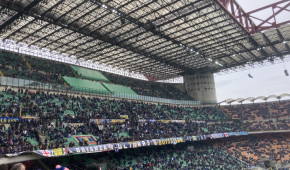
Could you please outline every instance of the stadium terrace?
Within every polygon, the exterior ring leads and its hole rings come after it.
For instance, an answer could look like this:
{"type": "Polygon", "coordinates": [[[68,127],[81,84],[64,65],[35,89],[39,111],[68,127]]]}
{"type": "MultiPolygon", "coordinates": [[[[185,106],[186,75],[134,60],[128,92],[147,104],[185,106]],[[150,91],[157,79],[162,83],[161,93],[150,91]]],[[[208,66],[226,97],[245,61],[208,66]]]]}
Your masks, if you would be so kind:
{"type": "MultiPolygon", "coordinates": [[[[237,0],[160,0],[152,1],[130,0],[12,0],[0,0],[0,169],[6,170],[25,169],[29,170],[42,169],[112,169],[120,170],[155,169],[189,170],[194,169],[251,169],[255,168],[284,170],[290,167],[290,101],[288,92],[267,97],[229,99],[217,102],[215,79],[215,74],[246,69],[247,66],[256,67],[264,66],[268,63],[286,62],[289,58],[290,21],[288,17],[283,23],[277,18],[280,13],[289,13],[289,0],[280,0],[251,11],[244,10],[237,0]],[[271,9],[273,13],[269,18],[258,18],[260,12],[271,9]],[[255,103],[260,99],[266,102],[255,103]]],[[[284,65],[284,74],[288,77],[288,71],[284,65]]],[[[249,73],[249,78],[255,78],[249,73]]]]}

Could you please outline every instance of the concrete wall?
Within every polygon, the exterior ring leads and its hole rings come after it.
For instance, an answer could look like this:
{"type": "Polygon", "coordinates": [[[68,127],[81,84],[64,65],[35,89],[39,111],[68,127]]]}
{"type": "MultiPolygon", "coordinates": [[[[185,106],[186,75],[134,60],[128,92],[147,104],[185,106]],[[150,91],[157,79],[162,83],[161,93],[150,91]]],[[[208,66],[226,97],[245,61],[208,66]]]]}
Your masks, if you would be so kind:
{"type": "Polygon", "coordinates": [[[213,73],[207,72],[209,73],[197,73],[190,75],[184,75],[184,82],[185,88],[188,94],[196,100],[200,101],[202,103],[213,103],[217,102],[215,84],[214,77],[213,73]]]}
{"type": "Polygon", "coordinates": [[[169,84],[180,90],[183,92],[186,92],[186,89],[183,83],[171,83],[173,84],[169,84]]]}

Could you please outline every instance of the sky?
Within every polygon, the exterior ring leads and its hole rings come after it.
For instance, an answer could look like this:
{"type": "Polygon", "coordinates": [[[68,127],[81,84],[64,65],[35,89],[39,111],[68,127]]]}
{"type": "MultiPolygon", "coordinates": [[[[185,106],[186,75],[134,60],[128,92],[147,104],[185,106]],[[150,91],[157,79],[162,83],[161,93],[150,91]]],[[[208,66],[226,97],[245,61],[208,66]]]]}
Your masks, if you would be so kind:
{"type": "MultiPolygon", "coordinates": [[[[215,75],[216,89],[218,102],[231,98],[233,99],[242,98],[263,96],[276,95],[280,95],[284,93],[290,93],[290,76],[286,77],[284,73],[284,67],[283,63],[268,66],[242,71],[228,74],[220,75],[215,75]],[[249,71],[254,78],[248,78],[249,71]]],[[[274,2],[276,2],[279,0],[236,0],[243,8],[247,12],[256,9],[274,2]]],[[[267,17],[271,15],[271,11],[264,11],[257,15],[262,18],[267,17]]],[[[284,13],[278,18],[281,22],[287,18],[289,19],[289,12],[287,17],[284,13]]],[[[285,62],[285,67],[290,74],[290,62],[285,62]]]]}

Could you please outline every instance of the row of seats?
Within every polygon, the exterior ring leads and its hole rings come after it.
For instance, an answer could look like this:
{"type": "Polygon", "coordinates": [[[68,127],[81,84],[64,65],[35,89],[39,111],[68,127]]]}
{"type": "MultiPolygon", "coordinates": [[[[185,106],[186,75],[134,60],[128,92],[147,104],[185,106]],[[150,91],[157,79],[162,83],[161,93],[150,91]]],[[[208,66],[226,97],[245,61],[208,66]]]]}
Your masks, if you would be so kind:
{"type": "Polygon", "coordinates": [[[245,137],[241,137],[226,141],[222,144],[215,144],[219,147],[221,147],[228,152],[238,158],[239,158],[252,165],[256,165],[265,160],[272,160],[278,163],[285,163],[290,161],[290,133],[283,133],[281,134],[273,134],[257,135],[253,135],[245,137]]]}
{"type": "Polygon", "coordinates": [[[281,101],[277,102],[268,102],[252,104],[235,105],[227,106],[222,107],[223,111],[232,115],[233,118],[239,119],[258,120],[266,119],[271,118],[282,118],[289,117],[290,115],[290,102],[286,101],[281,101]]]}

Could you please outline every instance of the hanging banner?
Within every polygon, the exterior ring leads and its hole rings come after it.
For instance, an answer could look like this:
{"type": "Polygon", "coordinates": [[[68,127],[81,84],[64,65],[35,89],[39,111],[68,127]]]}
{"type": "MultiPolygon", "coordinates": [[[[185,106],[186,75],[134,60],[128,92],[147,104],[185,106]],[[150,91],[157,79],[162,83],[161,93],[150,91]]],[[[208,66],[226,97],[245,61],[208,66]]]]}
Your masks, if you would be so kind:
{"type": "Polygon", "coordinates": [[[112,124],[121,123],[125,123],[125,119],[90,119],[90,121],[88,122],[92,123],[96,123],[98,125],[112,124]]]}
{"type": "Polygon", "coordinates": [[[129,116],[127,115],[120,115],[120,118],[123,119],[129,119],[129,116]]]}
{"type": "Polygon", "coordinates": [[[159,139],[155,140],[155,144],[157,145],[161,145],[174,144],[180,143],[184,142],[184,141],[183,137],[176,137],[178,138],[173,138],[159,139]]]}
{"type": "Polygon", "coordinates": [[[186,141],[198,141],[198,140],[197,136],[187,136],[186,139],[186,141]]]}
{"type": "Polygon", "coordinates": [[[45,150],[38,150],[34,152],[36,153],[46,157],[50,157],[54,156],[53,151],[52,149],[49,149],[45,150]]]}
{"type": "Polygon", "coordinates": [[[148,119],[140,119],[139,122],[155,122],[159,121],[157,122],[168,123],[186,123],[186,121],[184,120],[162,120],[148,119]]]}
{"type": "Polygon", "coordinates": [[[216,134],[211,134],[210,137],[212,139],[222,138],[226,136],[225,135],[224,133],[220,133],[216,134]]]}
{"type": "Polygon", "coordinates": [[[157,122],[157,120],[153,119],[140,119],[139,122],[157,122]]]}
{"type": "Polygon", "coordinates": [[[87,153],[102,152],[114,150],[114,148],[113,144],[106,144],[102,145],[88,146],[77,147],[69,148],[67,148],[68,152],[68,153],[72,154],[77,153],[87,153]]]}
{"type": "MultiPolygon", "coordinates": [[[[213,139],[227,137],[232,136],[236,136],[247,135],[248,133],[244,131],[245,132],[233,132],[221,133],[206,135],[192,136],[180,137],[168,138],[160,139],[156,139],[137,141],[129,142],[115,143],[98,145],[88,146],[84,146],[68,148],[61,148],[53,149],[39,150],[33,151],[34,153],[47,157],[54,157],[61,156],[69,154],[86,153],[94,153],[98,152],[115,151],[123,150],[121,149],[137,148],[156,145],[157,146],[172,144],[174,145],[180,143],[182,143],[188,141],[196,141],[205,140],[211,138],[213,139]]],[[[16,156],[23,153],[28,153],[26,152],[20,152],[18,153],[10,154],[6,154],[6,156],[11,157],[16,156]]],[[[78,140],[91,137],[88,135],[86,136],[73,136],[75,137],[79,137],[78,140]]],[[[94,140],[95,140],[93,136],[91,136],[94,140]]]]}
{"type": "Polygon", "coordinates": [[[190,122],[199,123],[205,123],[205,121],[193,120],[189,120],[190,122]]]}
{"type": "Polygon", "coordinates": [[[186,123],[185,120],[171,120],[172,123],[186,123]]]}
{"type": "Polygon", "coordinates": [[[82,135],[84,136],[72,136],[79,142],[87,141],[89,143],[87,144],[94,145],[92,144],[97,144],[97,140],[93,137],[95,136],[86,135],[82,135]]]}
{"type": "Polygon", "coordinates": [[[172,121],[170,120],[158,120],[159,122],[166,123],[170,123],[172,121]]]}
{"type": "Polygon", "coordinates": [[[21,120],[21,118],[13,117],[0,117],[0,123],[8,123],[17,122],[21,120]]]}
{"type": "Polygon", "coordinates": [[[66,148],[59,148],[55,149],[52,149],[53,155],[56,156],[62,156],[68,154],[68,152],[66,148]]]}
{"type": "Polygon", "coordinates": [[[110,124],[125,123],[125,119],[111,119],[110,122],[110,124]]]}

